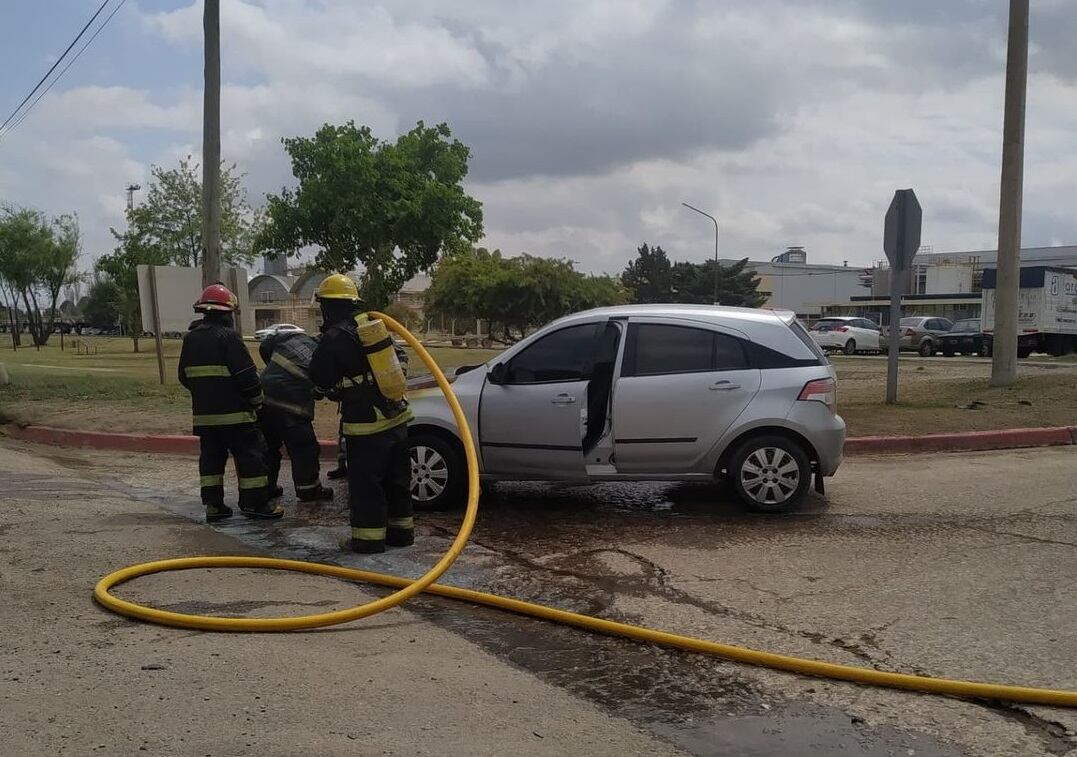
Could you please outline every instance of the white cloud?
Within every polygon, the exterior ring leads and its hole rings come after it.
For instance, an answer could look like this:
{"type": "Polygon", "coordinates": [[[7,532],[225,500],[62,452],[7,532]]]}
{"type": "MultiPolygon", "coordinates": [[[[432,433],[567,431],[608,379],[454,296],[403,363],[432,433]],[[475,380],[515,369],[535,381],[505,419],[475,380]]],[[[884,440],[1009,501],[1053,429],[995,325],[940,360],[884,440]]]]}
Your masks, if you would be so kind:
{"type": "MultiPolygon", "coordinates": [[[[865,264],[879,257],[882,216],[895,188],[913,186],[925,209],[924,242],[942,250],[994,245],[1000,146],[1005,19],[997,5],[976,0],[877,2],[873,0],[581,0],[570,2],[414,0],[410,3],[285,0],[234,0],[223,4],[223,154],[243,171],[253,200],[292,181],[280,137],[311,133],[322,123],[353,119],[389,139],[415,122],[447,120],[474,152],[470,190],[484,202],[489,247],[574,258],[591,271],[618,271],[642,241],[663,245],[675,258],[701,260],[713,253],[710,224],[679,205],[690,202],[720,217],[722,256],[770,257],[791,244],[803,244],[814,261],[865,264]]],[[[109,248],[108,225],[122,223],[123,185],[146,179],[149,163],[172,164],[181,156],[200,153],[201,91],[179,85],[148,90],[118,80],[49,93],[27,124],[0,145],[0,199],[37,205],[53,213],[78,210],[92,252],[109,248]]],[[[1077,75],[1068,36],[1077,26],[1077,7],[1064,0],[1044,0],[1034,9],[1026,168],[1026,244],[1077,241],[1069,199],[1077,188],[1077,75]]],[[[167,13],[142,12],[140,29],[162,45],[162,57],[201,50],[201,6],[197,2],[167,13]]]]}

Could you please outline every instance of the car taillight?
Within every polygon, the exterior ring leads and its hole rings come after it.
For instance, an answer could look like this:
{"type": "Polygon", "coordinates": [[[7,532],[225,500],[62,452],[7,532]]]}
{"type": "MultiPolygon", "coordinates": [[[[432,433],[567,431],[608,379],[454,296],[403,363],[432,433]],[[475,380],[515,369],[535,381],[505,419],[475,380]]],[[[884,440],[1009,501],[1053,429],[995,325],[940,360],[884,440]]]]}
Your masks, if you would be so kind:
{"type": "Polygon", "coordinates": [[[798,396],[798,401],[813,401],[820,402],[826,405],[832,412],[836,412],[836,381],[832,378],[812,380],[806,384],[798,396]]]}
{"type": "Polygon", "coordinates": [[[911,337],[915,337],[916,333],[913,329],[906,329],[904,333],[904,336],[911,337]]]}
{"type": "Polygon", "coordinates": [[[846,332],[850,329],[846,326],[842,326],[835,329],[834,330],[838,332],[846,332]]]}

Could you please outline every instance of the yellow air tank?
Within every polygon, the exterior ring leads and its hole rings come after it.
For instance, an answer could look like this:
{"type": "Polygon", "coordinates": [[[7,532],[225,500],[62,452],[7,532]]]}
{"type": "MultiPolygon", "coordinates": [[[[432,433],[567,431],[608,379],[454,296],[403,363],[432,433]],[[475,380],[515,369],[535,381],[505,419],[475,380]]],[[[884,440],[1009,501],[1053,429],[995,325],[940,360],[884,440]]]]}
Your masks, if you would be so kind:
{"type": "Polygon", "coordinates": [[[406,378],[385,323],[381,319],[367,317],[365,314],[357,317],[357,335],[366,353],[374,379],[382,395],[391,401],[398,402],[405,398],[406,378]]]}

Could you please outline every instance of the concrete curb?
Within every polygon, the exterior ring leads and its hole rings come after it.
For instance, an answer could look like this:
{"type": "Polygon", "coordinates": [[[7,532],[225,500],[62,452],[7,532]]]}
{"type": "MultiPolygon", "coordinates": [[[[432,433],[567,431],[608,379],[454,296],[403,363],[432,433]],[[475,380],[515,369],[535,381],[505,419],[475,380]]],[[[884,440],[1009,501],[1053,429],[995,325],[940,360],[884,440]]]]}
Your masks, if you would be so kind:
{"type": "MultiPolygon", "coordinates": [[[[953,452],[1053,446],[1077,445],[1077,427],[1050,427],[939,434],[916,436],[882,436],[847,438],[844,450],[845,456],[939,452],[953,452]]],[[[11,424],[6,427],[7,436],[21,441],[62,446],[177,455],[198,455],[198,438],[190,435],[154,435],[75,430],[44,426],[11,424]]],[[[338,442],[321,440],[322,457],[331,458],[337,456],[338,442]]]]}

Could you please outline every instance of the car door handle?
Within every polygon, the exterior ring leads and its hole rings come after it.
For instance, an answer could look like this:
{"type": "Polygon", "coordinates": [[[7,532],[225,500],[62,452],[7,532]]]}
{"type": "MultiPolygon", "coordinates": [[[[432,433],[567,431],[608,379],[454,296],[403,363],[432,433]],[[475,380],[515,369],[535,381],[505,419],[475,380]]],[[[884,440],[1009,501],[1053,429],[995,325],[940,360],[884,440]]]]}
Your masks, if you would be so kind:
{"type": "Polygon", "coordinates": [[[741,388],[739,384],[733,383],[727,380],[720,380],[711,385],[709,388],[715,391],[729,391],[741,388]]]}
{"type": "Polygon", "coordinates": [[[568,394],[560,394],[555,396],[551,399],[551,403],[557,405],[570,405],[576,403],[576,397],[568,394]]]}

